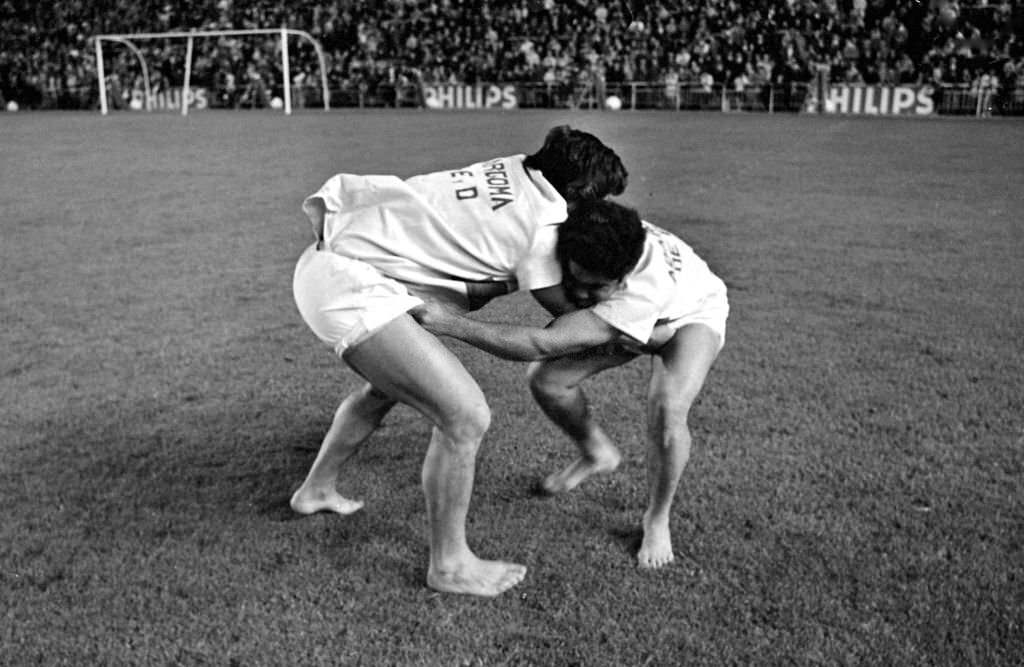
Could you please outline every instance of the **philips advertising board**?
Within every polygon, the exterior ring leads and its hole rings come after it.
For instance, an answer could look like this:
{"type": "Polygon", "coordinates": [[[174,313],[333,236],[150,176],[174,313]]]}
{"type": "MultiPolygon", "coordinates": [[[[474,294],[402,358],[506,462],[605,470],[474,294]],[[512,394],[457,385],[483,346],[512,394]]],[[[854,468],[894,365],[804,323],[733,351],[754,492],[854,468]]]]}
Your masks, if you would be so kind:
{"type": "Polygon", "coordinates": [[[481,84],[473,85],[451,84],[423,86],[424,103],[426,107],[434,109],[509,109],[514,108],[518,105],[515,86],[510,84],[481,84]]]}
{"type": "Polygon", "coordinates": [[[823,105],[824,113],[860,115],[913,115],[920,116],[933,114],[935,109],[932,86],[900,85],[895,86],[834,84],[829,86],[823,105]]]}

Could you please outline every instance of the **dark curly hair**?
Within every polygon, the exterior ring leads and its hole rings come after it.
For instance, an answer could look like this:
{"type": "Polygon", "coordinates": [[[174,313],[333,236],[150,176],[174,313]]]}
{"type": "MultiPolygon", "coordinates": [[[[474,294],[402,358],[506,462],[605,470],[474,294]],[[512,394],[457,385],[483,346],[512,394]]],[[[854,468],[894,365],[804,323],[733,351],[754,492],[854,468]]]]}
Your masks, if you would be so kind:
{"type": "Polygon", "coordinates": [[[628,174],[618,155],[593,135],[562,125],[550,130],[541,149],[532,155],[527,156],[524,163],[526,167],[541,171],[545,177],[568,202],[589,199],[600,199],[610,195],[622,194],[627,184],[628,174]]]}
{"type": "Polygon", "coordinates": [[[606,200],[582,200],[570,211],[568,219],[559,228],[556,255],[565,272],[570,259],[583,268],[612,280],[621,280],[634,269],[643,252],[646,232],[638,213],[634,209],[606,200]]]}

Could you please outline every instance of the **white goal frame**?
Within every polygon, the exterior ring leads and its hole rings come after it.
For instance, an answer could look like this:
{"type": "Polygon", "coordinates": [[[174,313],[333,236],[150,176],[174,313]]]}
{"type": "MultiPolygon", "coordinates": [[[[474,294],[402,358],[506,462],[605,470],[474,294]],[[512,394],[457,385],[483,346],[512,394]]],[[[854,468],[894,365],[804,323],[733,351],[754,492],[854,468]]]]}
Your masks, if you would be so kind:
{"type": "Polygon", "coordinates": [[[308,32],[283,27],[279,29],[250,29],[203,31],[195,30],[151,33],[109,34],[95,35],[95,43],[100,99],[100,110],[103,115],[108,114],[108,107],[103,55],[103,40],[119,43],[129,48],[140,62],[145,90],[145,109],[150,112],[151,87],[149,73],[145,58],[133,41],[140,39],[187,39],[181,110],[183,116],[188,114],[190,85],[194,38],[199,37],[209,37],[276,34],[280,36],[281,46],[284,100],[284,114],[291,114],[291,79],[289,69],[288,36],[293,35],[307,40],[312,44],[319,60],[324,110],[330,109],[326,61],[322,47],[308,32]]]}

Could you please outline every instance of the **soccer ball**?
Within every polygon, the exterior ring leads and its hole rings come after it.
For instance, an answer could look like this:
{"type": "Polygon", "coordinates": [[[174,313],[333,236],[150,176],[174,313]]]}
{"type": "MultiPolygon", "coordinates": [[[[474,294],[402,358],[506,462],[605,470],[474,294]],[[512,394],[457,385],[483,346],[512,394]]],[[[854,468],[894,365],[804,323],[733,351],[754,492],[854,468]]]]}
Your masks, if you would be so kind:
{"type": "Polygon", "coordinates": [[[621,98],[615,95],[611,95],[605,99],[605,107],[610,110],[616,111],[622,109],[622,102],[621,98]]]}
{"type": "Polygon", "coordinates": [[[282,109],[284,105],[283,101],[280,97],[274,96],[270,101],[270,107],[273,109],[278,110],[282,109]]]}
{"type": "Polygon", "coordinates": [[[16,101],[10,100],[6,105],[6,111],[11,112],[15,112],[19,110],[19,107],[16,101]]]}

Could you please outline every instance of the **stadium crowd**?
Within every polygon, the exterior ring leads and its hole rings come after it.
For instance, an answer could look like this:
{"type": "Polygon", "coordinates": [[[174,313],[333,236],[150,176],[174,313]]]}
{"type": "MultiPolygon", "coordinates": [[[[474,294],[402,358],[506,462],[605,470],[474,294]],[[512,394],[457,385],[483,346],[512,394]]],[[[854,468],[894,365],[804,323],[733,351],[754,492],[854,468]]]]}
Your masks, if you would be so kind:
{"type": "MultiPolygon", "coordinates": [[[[826,71],[831,80],[855,83],[977,84],[983,79],[1003,90],[1024,89],[1024,9],[1011,1],[881,0],[667,0],[652,3],[624,0],[385,0],[296,0],[221,0],[212,3],[183,0],[105,0],[38,3],[31,0],[0,0],[0,101],[13,100],[23,107],[83,108],[97,105],[94,34],[287,27],[309,31],[326,49],[330,89],[372,90],[382,84],[504,82],[563,84],[636,81],[745,87],[808,81],[818,72],[826,71]]],[[[196,40],[192,83],[214,89],[219,105],[261,107],[281,84],[279,38],[210,37],[196,40]]],[[[146,56],[156,88],[180,85],[183,77],[184,40],[149,39],[136,42],[146,56]]],[[[105,63],[113,104],[125,103],[140,85],[138,64],[126,48],[107,48],[105,63]]],[[[299,93],[320,76],[312,48],[295,46],[292,84],[299,93]]]]}

